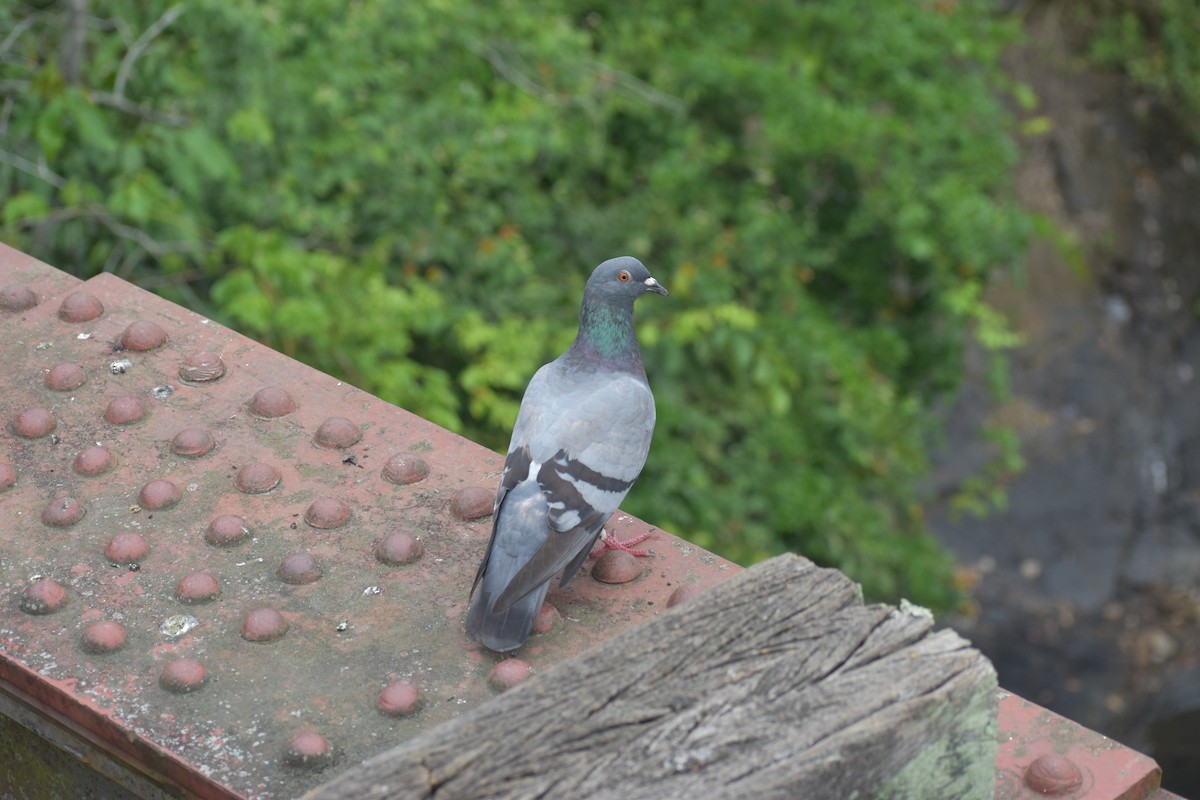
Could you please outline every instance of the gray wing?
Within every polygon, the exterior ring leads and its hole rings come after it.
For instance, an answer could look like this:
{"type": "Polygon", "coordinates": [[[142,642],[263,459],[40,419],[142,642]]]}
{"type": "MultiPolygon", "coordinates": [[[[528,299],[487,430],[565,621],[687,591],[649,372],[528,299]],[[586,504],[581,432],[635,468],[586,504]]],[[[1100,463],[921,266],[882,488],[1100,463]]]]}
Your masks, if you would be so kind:
{"type": "MultiPolygon", "coordinates": [[[[514,428],[513,446],[528,448],[532,463],[540,464],[535,477],[546,501],[548,534],[494,602],[497,609],[504,609],[549,581],[557,572],[572,564],[577,568],[596,539],[604,523],[618,507],[645,464],[655,423],[654,398],[643,378],[625,373],[601,373],[583,376],[543,368],[529,388],[538,387],[537,393],[522,411],[514,428]]],[[[563,573],[563,586],[574,576],[563,573]]]]}

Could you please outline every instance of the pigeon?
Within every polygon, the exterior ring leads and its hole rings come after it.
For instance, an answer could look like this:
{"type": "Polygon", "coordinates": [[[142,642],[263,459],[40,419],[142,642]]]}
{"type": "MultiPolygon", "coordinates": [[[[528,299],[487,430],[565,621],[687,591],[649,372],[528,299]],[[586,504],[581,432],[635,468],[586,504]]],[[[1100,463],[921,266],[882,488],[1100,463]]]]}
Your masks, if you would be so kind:
{"type": "MultiPolygon", "coordinates": [[[[553,577],[561,572],[560,586],[566,586],[589,555],[606,522],[620,504],[645,465],[656,418],[653,395],[648,384],[633,323],[634,300],[646,293],[669,294],[638,259],[626,256],[607,260],[594,269],[585,288],[576,338],[566,352],[537,371],[526,389],[515,423],[493,511],[493,533],[473,584],[466,622],[467,635],[492,650],[504,653],[518,648],[527,640],[553,577]]],[[[608,534],[606,545],[626,550],[608,534]]]]}

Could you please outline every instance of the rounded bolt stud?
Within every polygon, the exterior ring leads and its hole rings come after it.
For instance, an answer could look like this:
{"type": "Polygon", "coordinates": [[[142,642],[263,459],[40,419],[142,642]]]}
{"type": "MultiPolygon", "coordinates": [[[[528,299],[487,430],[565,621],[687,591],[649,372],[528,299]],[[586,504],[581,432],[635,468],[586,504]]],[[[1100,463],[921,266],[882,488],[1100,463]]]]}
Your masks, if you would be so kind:
{"type": "Polygon", "coordinates": [[[186,694],[197,690],[204,686],[207,680],[207,671],[203,664],[197,660],[189,658],[181,658],[172,661],[165,665],[159,677],[160,686],[167,691],[178,694],[186,694]]]}
{"type": "Polygon", "coordinates": [[[57,314],[62,321],[73,323],[81,323],[91,321],[102,316],[105,310],[104,306],[96,296],[87,291],[77,290],[67,295],[60,304],[57,314]]]}
{"type": "Polygon", "coordinates": [[[524,682],[532,673],[532,669],[528,663],[520,659],[513,658],[501,661],[493,668],[489,676],[489,683],[495,690],[506,691],[524,682]]]}
{"type": "Polygon", "coordinates": [[[202,572],[197,572],[188,575],[179,581],[176,590],[176,598],[182,602],[190,604],[198,604],[213,601],[221,595],[221,588],[215,577],[208,573],[202,572]]]}
{"type": "Polygon", "coordinates": [[[86,515],[86,509],[81,502],[74,498],[66,496],[60,496],[51,500],[43,511],[41,517],[43,524],[54,527],[68,527],[80,521],[86,515]]]}
{"type": "Polygon", "coordinates": [[[347,504],[334,498],[322,497],[314,501],[306,510],[304,516],[305,521],[312,527],[319,529],[333,529],[344,525],[349,519],[351,515],[351,509],[347,504]]]}
{"type": "Polygon", "coordinates": [[[703,592],[702,586],[694,585],[683,585],[678,587],[672,592],[667,601],[667,607],[669,608],[686,603],[698,596],[703,592]]]}
{"type": "Polygon", "coordinates": [[[199,383],[211,382],[220,379],[226,373],[226,366],[220,355],[204,351],[189,354],[180,365],[178,373],[181,379],[188,382],[199,383]]]}
{"type": "Polygon", "coordinates": [[[358,425],[345,418],[336,416],[327,418],[319,427],[314,437],[314,443],[319,447],[329,449],[340,449],[352,446],[361,439],[362,433],[358,425]]]}
{"type": "Polygon", "coordinates": [[[302,585],[314,582],[322,576],[323,572],[320,564],[314,556],[307,552],[297,552],[287,555],[281,562],[277,572],[278,576],[283,582],[294,585],[302,585]]]}
{"type": "Polygon", "coordinates": [[[162,346],[167,340],[167,334],[160,326],[153,322],[146,320],[140,320],[131,324],[124,330],[119,339],[120,345],[127,350],[136,351],[150,351],[162,346]]]}
{"type": "Polygon", "coordinates": [[[235,483],[239,491],[249,494],[260,494],[268,492],[277,487],[281,481],[281,474],[274,466],[261,462],[254,462],[242,468],[238,473],[235,483]]]}
{"type": "Polygon", "coordinates": [[[86,375],[82,367],[75,363],[60,363],[51,368],[44,379],[45,386],[54,391],[71,391],[83,385],[86,381],[86,375]]]}
{"type": "Polygon", "coordinates": [[[1073,791],[1082,783],[1082,773],[1070,758],[1055,754],[1045,754],[1034,760],[1026,770],[1024,780],[1027,786],[1034,791],[1046,795],[1060,795],[1073,791]]]}
{"type": "Polygon", "coordinates": [[[83,632],[81,640],[81,648],[86,652],[96,654],[110,653],[120,649],[126,644],[127,636],[125,628],[117,622],[106,620],[101,620],[88,625],[83,632]]]}
{"type": "Polygon", "coordinates": [[[141,421],[146,416],[146,407],[141,398],[134,396],[122,396],[114,399],[109,403],[104,413],[105,422],[115,425],[128,425],[141,421]]]}
{"type": "Polygon", "coordinates": [[[160,510],[174,507],[182,498],[182,491],[172,482],[165,479],[155,479],[146,484],[139,493],[139,502],[142,507],[151,510],[160,510]]]}
{"type": "Polygon", "coordinates": [[[409,716],[419,710],[421,702],[420,690],[410,682],[402,680],[396,680],[391,682],[381,690],[376,701],[376,707],[384,714],[395,717],[409,716]]]}
{"type": "Polygon", "coordinates": [[[43,615],[52,614],[62,609],[66,605],[68,597],[66,589],[59,583],[51,579],[44,578],[33,582],[24,590],[20,602],[20,609],[26,613],[34,615],[43,615]]]}
{"type": "Polygon", "coordinates": [[[642,568],[637,562],[636,557],[626,551],[611,550],[602,554],[596,561],[591,570],[592,577],[601,582],[609,584],[624,584],[632,581],[642,574],[642,568]]]}
{"type": "Polygon", "coordinates": [[[179,431],[172,441],[171,448],[172,452],[180,456],[190,458],[198,458],[208,454],[214,449],[216,443],[210,432],[203,428],[197,427],[192,427],[179,431]]]}
{"type": "Polygon", "coordinates": [[[31,408],[23,411],[13,420],[12,427],[13,433],[23,438],[32,439],[40,438],[54,431],[57,426],[57,422],[51,413],[43,408],[31,408]]]}
{"type": "Polygon", "coordinates": [[[6,461],[0,461],[0,492],[9,488],[16,484],[17,474],[14,467],[6,461]]]}
{"type": "Polygon", "coordinates": [[[267,387],[258,391],[253,397],[249,405],[249,411],[253,416],[264,419],[272,419],[282,417],[293,412],[297,406],[289,393],[278,387],[267,387]]]}
{"type": "Polygon", "coordinates": [[[284,762],[290,766],[318,770],[325,768],[333,762],[334,758],[333,749],[325,737],[313,731],[306,731],[295,735],[289,741],[284,750],[284,762]]]}
{"type": "Polygon", "coordinates": [[[384,466],[382,472],[382,477],[390,483],[401,485],[416,483],[426,478],[429,474],[429,468],[425,460],[418,456],[411,454],[399,454],[392,457],[384,466]]]}
{"type": "Polygon", "coordinates": [[[139,534],[132,532],[124,532],[116,535],[111,539],[105,550],[105,556],[110,562],[120,564],[131,564],[140,562],[150,553],[150,547],[146,539],[139,534]]]}
{"type": "Polygon", "coordinates": [[[557,620],[561,618],[560,612],[551,604],[544,601],[535,618],[532,631],[537,634],[544,634],[550,632],[557,620]]]}
{"type": "Polygon", "coordinates": [[[244,519],[238,515],[226,514],[218,516],[211,521],[205,533],[205,541],[209,544],[216,547],[232,547],[243,543],[251,537],[251,531],[244,519]]]}
{"type": "Polygon", "coordinates": [[[488,516],[492,513],[496,493],[481,487],[466,487],[456,492],[450,503],[450,511],[457,518],[463,521],[468,521],[488,516]]]}
{"type": "Polygon", "coordinates": [[[242,637],[248,641],[258,643],[268,643],[279,639],[285,635],[289,628],[289,624],[279,611],[272,608],[258,608],[247,614],[243,621],[241,632],[242,637]]]}
{"type": "Polygon", "coordinates": [[[8,284],[0,288],[0,310],[13,312],[26,310],[37,305],[38,301],[37,295],[29,288],[21,284],[8,284]]]}
{"type": "Polygon", "coordinates": [[[390,565],[402,565],[411,563],[420,559],[423,554],[423,546],[421,542],[407,533],[398,532],[385,537],[375,548],[376,559],[382,563],[390,565]]]}
{"type": "Polygon", "coordinates": [[[98,445],[93,445],[80,452],[73,463],[73,468],[76,473],[83,476],[93,477],[107,472],[116,466],[116,458],[109,448],[98,445]]]}

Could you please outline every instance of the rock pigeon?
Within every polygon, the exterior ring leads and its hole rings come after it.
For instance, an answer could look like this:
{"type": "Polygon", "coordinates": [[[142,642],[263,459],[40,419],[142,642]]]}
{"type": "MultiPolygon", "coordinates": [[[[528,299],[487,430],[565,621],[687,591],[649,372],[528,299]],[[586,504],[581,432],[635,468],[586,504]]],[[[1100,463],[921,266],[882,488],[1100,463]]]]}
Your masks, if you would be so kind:
{"type": "Polygon", "coordinates": [[[564,354],[539,369],[527,386],[514,427],[495,504],[492,536],[475,579],[465,627],[469,637],[500,653],[520,647],[528,637],[552,578],[561,571],[561,586],[566,586],[587,558],[606,521],[622,501],[645,464],[655,423],[655,404],[646,377],[633,324],[633,302],[644,293],[669,294],[640,261],[631,257],[618,257],[596,266],[585,287],[577,336],[564,354]]]}

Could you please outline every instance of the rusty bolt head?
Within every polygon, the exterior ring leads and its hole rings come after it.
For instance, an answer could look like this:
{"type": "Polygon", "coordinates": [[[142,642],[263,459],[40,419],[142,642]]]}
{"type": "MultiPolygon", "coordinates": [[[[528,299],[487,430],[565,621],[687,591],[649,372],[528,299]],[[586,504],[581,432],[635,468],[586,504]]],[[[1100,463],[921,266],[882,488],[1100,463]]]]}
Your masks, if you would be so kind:
{"type": "Polygon", "coordinates": [[[305,521],[311,526],[318,529],[333,529],[344,525],[349,519],[351,515],[351,509],[347,504],[334,498],[323,497],[314,501],[306,510],[304,516],[305,521]]]}
{"type": "Polygon", "coordinates": [[[535,634],[542,634],[550,632],[557,620],[561,618],[561,614],[554,606],[547,602],[544,602],[535,618],[532,630],[535,634]]]}
{"type": "Polygon", "coordinates": [[[95,654],[109,653],[121,649],[126,644],[127,636],[125,628],[117,622],[106,620],[101,620],[91,624],[84,630],[81,640],[81,646],[84,651],[95,654]]]}
{"type": "Polygon", "coordinates": [[[65,496],[60,496],[51,500],[43,511],[41,517],[43,524],[54,527],[67,527],[80,521],[86,515],[86,509],[81,502],[74,498],[65,496]]]}
{"type": "Polygon", "coordinates": [[[38,302],[37,295],[29,288],[20,284],[8,284],[0,288],[0,310],[13,312],[26,310],[35,306],[38,302]]]}
{"type": "Polygon", "coordinates": [[[17,477],[16,471],[8,461],[0,461],[0,491],[10,488],[15,484],[17,477]]]}
{"type": "Polygon", "coordinates": [[[345,418],[333,416],[326,419],[320,426],[314,437],[314,443],[319,447],[330,449],[339,449],[349,447],[358,442],[362,436],[361,430],[356,424],[345,418]]]}
{"type": "Polygon", "coordinates": [[[698,585],[689,584],[677,587],[671,594],[667,601],[667,607],[670,608],[688,602],[703,592],[703,588],[698,585]]]}
{"type": "Polygon", "coordinates": [[[248,540],[251,535],[251,531],[243,518],[237,515],[228,514],[218,516],[211,521],[205,533],[205,541],[209,544],[216,547],[230,547],[238,545],[248,540]]]}
{"type": "Polygon", "coordinates": [[[284,761],[290,766],[318,770],[323,769],[334,761],[334,752],[328,741],[318,733],[311,731],[306,731],[293,736],[284,749],[284,761]]]}
{"type": "Polygon", "coordinates": [[[297,552],[287,555],[281,562],[277,572],[280,579],[286,583],[296,585],[301,585],[311,583],[319,579],[322,574],[322,569],[316,558],[308,552],[297,552]]]}
{"type": "Polygon", "coordinates": [[[198,572],[187,575],[179,581],[176,590],[176,596],[182,603],[197,604],[211,601],[219,597],[221,593],[221,588],[215,577],[208,573],[202,572],[198,572]]]}
{"type": "Polygon", "coordinates": [[[79,475],[92,477],[102,474],[112,469],[116,464],[116,458],[108,447],[93,445],[80,452],[73,464],[74,471],[79,475]]]}
{"type": "Polygon", "coordinates": [[[132,532],[123,532],[114,536],[110,541],[105,550],[105,556],[110,562],[120,564],[131,564],[140,562],[151,552],[147,540],[139,534],[132,532]]]}
{"type": "Polygon", "coordinates": [[[197,660],[189,658],[181,658],[170,662],[165,666],[160,674],[159,682],[161,687],[166,690],[178,694],[189,693],[201,688],[207,682],[207,671],[203,664],[197,660]]]}
{"type": "Polygon", "coordinates": [[[249,411],[253,416],[263,419],[273,419],[285,416],[293,412],[297,406],[289,393],[278,387],[266,387],[256,392],[249,405],[249,411]]]}
{"type": "Polygon", "coordinates": [[[1070,758],[1055,754],[1045,754],[1034,760],[1026,770],[1023,780],[1029,788],[1036,792],[1047,795],[1060,795],[1073,791],[1082,783],[1082,773],[1070,758]]]}
{"type": "Polygon", "coordinates": [[[68,597],[66,589],[59,583],[51,579],[44,578],[35,581],[26,587],[20,601],[20,610],[33,615],[43,615],[52,614],[65,607],[68,597]]]}
{"type": "Polygon", "coordinates": [[[495,493],[482,487],[466,487],[458,491],[451,500],[450,509],[451,513],[460,520],[467,521],[488,516],[492,513],[495,497],[495,493]]]}
{"type": "Polygon", "coordinates": [[[193,427],[182,430],[173,438],[171,448],[176,455],[191,458],[201,457],[211,452],[215,446],[215,441],[212,435],[206,429],[198,427],[193,427]]]}
{"type": "Polygon", "coordinates": [[[120,336],[119,343],[124,349],[134,351],[149,351],[162,346],[167,340],[167,334],[160,326],[153,322],[146,320],[139,320],[129,325],[120,336]]]}
{"type": "Polygon", "coordinates": [[[136,396],[122,396],[114,399],[109,403],[104,413],[104,420],[114,425],[129,425],[140,421],[146,416],[146,406],[142,399],[136,396]]]}
{"type": "Polygon", "coordinates": [[[57,314],[61,320],[73,323],[79,323],[91,321],[103,315],[105,310],[101,301],[88,291],[76,290],[67,295],[60,304],[57,314]]]}
{"type": "Polygon", "coordinates": [[[23,438],[32,439],[39,438],[48,434],[55,430],[57,423],[52,414],[44,408],[31,408],[23,411],[15,418],[12,424],[13,433],[23,438]]]}
{"type": "Polygon", "coordinates": [[[500,691],[505,691],[514,687],[525,681],[532,673],[532,669],[528,663],[520,659],[513,658],[501,661],[493,668],[489,676],[489,682],[492,687],[500,691]]]}
{"type": "Polygon", "coordinates": [[[139,503],[145,508],[151,510],[160,510],[170,508],[177,504],[182,498],[182,491],[172,482],[165,479],[155,479],[146,484],[139,493],[139,503]]]}
{"type": "Polygon", "coordinates": [[[247,465],[240,470],[235,481],[236,486],[241,492],[249,494],[260,494],[268,492],[277,487],[281,481],[281,474],[274,466],[261,462],[254,462],[247,465]]]}
{"type": "Polygon", "coordinates": [[[627,583],[639,577],[642,573],[642,569],[635,556],[627,552],[618,550],[611,550],[602,554],[596,561],[591,570],[592,577],[601,582],[611,584],[620,584],[627,583]]]}
{"type": "Polygon", "coordinates": [[[188,355],[180,365],[178,373],[180,378],[185,381],[197,383],[211,382],[219,379],[226,373],[226,367],[223,360],[219,355],[203,351],[188,355]]]}
{"type": "Polygon", "coordinates": [[[289,624],[279,611],[272,608],[259,608],[248,613],[244,619],[241,630],[242,637],[251,642],[262,643],[272,642],[284,636],[289,628],[289,624]]]}
{"type": "Polygon", "coordinates": [[[429,473],[429,468],[426,462],[421,457],[411,454],[399,454],[392,457],[384,466],[382,472],[383,478],[393,484],[405,485],[418,482],[426,478],[429,473]]]}
{"type": "Polygon", "coordinates": [[[399,565],[408,564],[420,559],[423,553],[423,546],[420,541],[407,533],[397,532],[386,537],[376,546],[375,555],[378,561],[390,565],[399,565]]]}
{"type": "Polygon", "coordinates": [[[86,374],[80,365],[73,363],[60,363],[50,369],[45,378],[44,383],[46,387],[54,391],[71,391],[83,385],[86,381],[86,374]]]}
{"type": "Polygon", "coordinates": [[[419,708],[421,703],[420,690],[410,682],[402,680],[396,680],[389,683],[380,693],[377,698],[376,705],[379,710],[385,714],[396,717],[409,715],[415,713],[419,708]]]}

